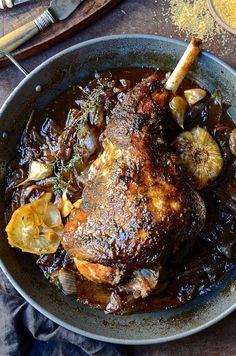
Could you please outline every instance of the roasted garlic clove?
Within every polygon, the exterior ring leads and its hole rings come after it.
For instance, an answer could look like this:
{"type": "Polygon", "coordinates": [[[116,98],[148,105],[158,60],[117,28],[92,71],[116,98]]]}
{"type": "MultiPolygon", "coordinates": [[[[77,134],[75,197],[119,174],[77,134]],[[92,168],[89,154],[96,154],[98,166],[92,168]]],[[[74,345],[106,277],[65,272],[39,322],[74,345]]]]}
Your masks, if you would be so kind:
{"type": "Polygon", "coordinates": [[[179,96],[175,96],[170,102],[169,105],[173,118],[179,125],[182,129],[183,127],[184,121],[187,111],[188,105],[186,101],[183,97],[179,96]]]}
{"type": "Polygon", "coordinates": [[[48,165],[44,163],[37,161],[32,161],[30,165],[29,173],[27,179],[26,179],[17,186],[19,186],[23,185],[30,181],[38,181],[42,179],[44,179],[51,176],[52,174],[52,168],[48,165]]]}
{"type": "Polygon", "coordinates": [[[57,206],[60,211],[63,218],[68,216],[70,214],[74,207],[70,200],[69,199],[67,195],[67,191],[65,190],[63,193],[61,199],[60,197],[57,206]]]}
{"type": "Polygon", "coordinates": [[[186,131],[180,134],[175,140],[172,144],[172,147],[178,152],[184,166],[185,166],[197,189],[201,189],[204,188],[217,178],[221,171],[223,167],[223,159],[221,153],[220,148],[216,142],[205,128],[195,127],[190,131],[186,131]]]}
{"type": "Polygon", "coordinates": [[[64,268],[61,268],[59,271],[58,275],[58,279],[61,285],[63,292],[67,295],[75,295],[77,291],[77,286],[76,275],[74,271],[68,270],[64,268]]]}
{"type": "Polygon", "coordinates": [[[236,156],[236,129],[234,129],[231,133],[229,139],[229,145],[231,153],[236,156]]]}
{"type": "Polygon", "coordinates": [[[189,105],[190,106],[191,106],[195,104],[206,97],[207,92],[204,90],[200,88],[195,88],[193,89],[189,89],[184,91],[184,95],[189,105]]]}
{"type": "Polygon", "coordinates": [[[73,203],[73,207],[77,209],[79,209],[82,202],[82,199],[78,199],[77,201],[73,203]]]}

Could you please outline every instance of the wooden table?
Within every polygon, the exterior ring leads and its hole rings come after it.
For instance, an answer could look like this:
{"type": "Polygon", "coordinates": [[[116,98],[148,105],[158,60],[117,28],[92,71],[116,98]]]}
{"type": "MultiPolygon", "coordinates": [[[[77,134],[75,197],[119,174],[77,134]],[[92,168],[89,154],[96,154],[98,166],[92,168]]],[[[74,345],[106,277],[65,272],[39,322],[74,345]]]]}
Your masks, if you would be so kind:
{"type": "MultiPolygon", "coordinates": [[[[76,43],[96,37],[112,34],[129,33],[145,33],[171,36],[176,38],[185,39],[184,34],[179,34],[170,22],[166,22],[160,13],[159,8],[167,6],[168,1],[148,0],[124,0],[115,8],[109,13],[101,18],[87,29],[45,51],[44,52],[26,60],[22,64],[30,71],[38,65],[54,54],[76,43]]],[[[236,355],[236,313],[234,313],[222,321],[205,331],[193,336],[174,342],[166,344],[146,346],[130,347],[128,349],[130,355],[175,355],[236,355]]],[[[205,43],[204,48],[208,49],[232,66],[236,68],[235,45],[235,36],[228,36],[227,45],[221,46],[220,37],[215,41],[205,43]]],[[[0,106],[22,78],[22,74],[12,66],[9,66],[4,68],[0,69],[0,106]]]]}

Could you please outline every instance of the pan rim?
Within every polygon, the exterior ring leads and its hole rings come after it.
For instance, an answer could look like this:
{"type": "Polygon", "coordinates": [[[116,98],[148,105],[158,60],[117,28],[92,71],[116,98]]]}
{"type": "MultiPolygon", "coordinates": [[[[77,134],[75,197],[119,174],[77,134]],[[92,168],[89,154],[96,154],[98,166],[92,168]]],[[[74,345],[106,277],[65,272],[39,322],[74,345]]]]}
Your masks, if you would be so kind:
{"type": "MultiPolygon", "coordinates": [[[[13,90],[2,105],[0,109],[0,116],[1,116],[6,107],[11,100],[15,94],[15,92],[19,90],[36,72],[42,69],[55,60],[60,57],[80,48],[83,48],[99,42],[104,42],[113,40],[126,39],[151,39],[169,43],[179,45],[185,48],[187,47],[187,43],[181,40],[170,38],[163,36],[152,35],[146,34],[122,34],[118,35],[113,35],[97,37],[74,45],[63,50],[50,57],[45,61],[33,69],[27,76],[23,78],[20,82],[13,90]]],[[[205,56],[211,59],[226,69],[232,74],[236,77],[236,70],[228,64],[208,51],[201,51],[201,55],[205,56]]]]}
{"type": "Polygon", "coordinates": [[[120,338],[108,337],[101,335],[95,334],[73,326],[68,323],[63,321],[51,313],[47,311],[31,298],[28,294],[24,292],[23,288],[17,283],[9,272],[2,260],[0,258],[0,267],[8,279],[20,295],[39,312],[57,324],[73,332],[89,338],[95,339],[95,340],[124,345],[144,345],[164,343],[181,339],[192,335],[202,331],[215,324],[226,317],[234,311],[236,310],[236,303],[213,319],[199,326],[187,331],[181,332],[179,334],[175,334],[171,336],[167,336],[158,338],[156,337],[148,339],[124,339],[120,338]]]}

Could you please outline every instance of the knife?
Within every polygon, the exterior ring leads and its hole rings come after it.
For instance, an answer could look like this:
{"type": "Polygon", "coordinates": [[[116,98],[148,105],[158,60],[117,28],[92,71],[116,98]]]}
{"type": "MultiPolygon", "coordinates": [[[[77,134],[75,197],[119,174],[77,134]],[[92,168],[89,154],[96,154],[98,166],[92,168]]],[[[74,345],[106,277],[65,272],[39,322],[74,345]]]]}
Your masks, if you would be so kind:
{"type": "Polygon", "coordinates": [[[39,16],[34,20],[20,27],[4,36],[0,38],[0,49],[10,52],[17,48],[24,43],[37,34],[45,29],[49,26],[57,21],[63,20],[70,16],[74,11],[84,0],[52,0],[48,9],[46,10],[39,16]]]}

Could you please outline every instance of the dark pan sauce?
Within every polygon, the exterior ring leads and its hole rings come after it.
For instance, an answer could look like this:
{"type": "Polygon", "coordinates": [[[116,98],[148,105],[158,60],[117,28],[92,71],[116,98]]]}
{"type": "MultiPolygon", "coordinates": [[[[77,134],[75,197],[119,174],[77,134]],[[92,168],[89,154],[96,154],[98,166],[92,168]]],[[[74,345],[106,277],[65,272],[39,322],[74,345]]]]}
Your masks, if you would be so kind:
{"type": "MultiPolygon", "coordinates": [[[[122,312],[126,313],[137,312],[146,312],[166,308],[176,307],[188,302],[198,296],[208,292],[222,281],[230,270],[235,266],[236,248],[236,186],[235,182],[236,170],[236,163],[235,158],[230,152],[228,144],[229,134],[236,126],[232,120],[227,114],[225,105],[221,116],[220,113],[221,108],[217,107],[209,95],[190,110],[185,120],[185,129],[190,129],[197,125],[206,127],[220,145],[224,159],[224,168],[222,173],[215,183],[200,192],[206,204],[207,210],[207,218],[205,226],[198,237],[196,241],[184,242],[184,246],[166,264],[155,292],[143,299],[135,300],[125,297],[124,306],[122,312]]],[[[55,254],[42,255],[34,259],[51,283],[58,284],[57,272],[61,267],[75,272],[77,289],[76,298],[86,304],[101,309],[106,309],[111,294],[115,287],[90,282],[77,273],[75,265],[61,246],[55,254]]],[[[71,109],[78,109],[78,102],[83,95],[79,86],[75,85],[62,94],[41,113],[35,115],[33,123],[36,127],[36,131],[42,136],[41,125],[47,118],[51,118],[60,128],[64,128],[71,109]]],[[[118,83],[123,79],[129,80],[131,88],[143,78],[153,73],[153,69],[132,69],[127,69],[107,71],[79,85],[88,92],[97,86],[99,80],[118,83]]],[[[172,121],[171,112],[163,124],[167,141],[170,142],[182,131],[174,121],[172,121]]],[[[96,132],[96,136],[100,135],[110,117],[112,108],[118,100],[122,100],[125,90],[110,96],[104,121],[96,132]]],[[[13,191],[7,191],[7,198],[9,202],[8,217],[19,205],[16,193],[13,197],[13,191]]],[[[16,159],[9,169],[8,184],[16,179],[13,173],[21,159],[22,151],[20,150],[16,159]]],[[[179,91],[181,95],[185,89],[196,88],[196,84],[185,79],[179,91]]],[[[75,200],[80,198],[82,191],[82,185],[77,193],[75,200]]],[[[91,156],[90,163],[99,153],[99,149],[91,156]]],[[[164,78],[165,74],[159,70],[160,79],[164,78]]],[[[21,165],[24,171],[25,166],[21,165]]]]}

